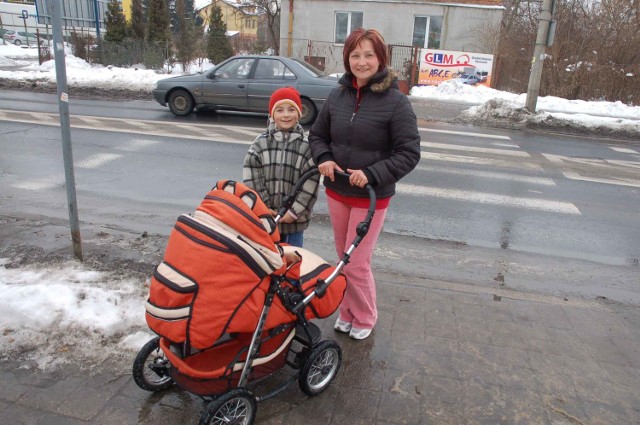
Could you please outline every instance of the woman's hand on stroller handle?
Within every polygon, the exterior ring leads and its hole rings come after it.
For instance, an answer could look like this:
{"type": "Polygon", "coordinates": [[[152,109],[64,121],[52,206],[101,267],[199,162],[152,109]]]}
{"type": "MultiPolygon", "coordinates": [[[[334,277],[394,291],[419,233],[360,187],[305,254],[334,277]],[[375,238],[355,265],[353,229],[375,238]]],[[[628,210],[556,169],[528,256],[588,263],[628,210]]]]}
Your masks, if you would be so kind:
{"type": "Polygon", "coordinates": [[[318,169],[321,175],[328,178],[334,182],[336,174],[342,174],[342,175],[346,174],[342,168],[334,161],[325,161],[318,165],[318,169]]]}

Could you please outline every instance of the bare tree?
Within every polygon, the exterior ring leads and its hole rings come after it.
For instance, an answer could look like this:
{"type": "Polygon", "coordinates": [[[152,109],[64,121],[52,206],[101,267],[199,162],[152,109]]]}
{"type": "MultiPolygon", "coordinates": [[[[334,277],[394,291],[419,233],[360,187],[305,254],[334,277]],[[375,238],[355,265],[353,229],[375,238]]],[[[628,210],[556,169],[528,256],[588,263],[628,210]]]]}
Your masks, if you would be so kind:
{"type": "MultiPolygon", "coordinates": [[[[639,104],[640,100],[640,38],[640,0],[603,0],[596,2],[589,0],[556,0],[556,7],[553,18],[557,21],[556,32],[552,45],[547,47],[540,94],[587,100],[597,99],[639,104]]],[[[521,93],[526,91],[534,42],[537,30],[541,2],[529,0],[506,0],[496,61],[497,88],[521,93]]]]}
{"type": "Polygon", "coordinates": [[[266,27],[270,43],[276,55],[279,55],[280,33],[281,0],[247,0],[247,4],[254,5],[258,11],[265,15],[266,27]]]}

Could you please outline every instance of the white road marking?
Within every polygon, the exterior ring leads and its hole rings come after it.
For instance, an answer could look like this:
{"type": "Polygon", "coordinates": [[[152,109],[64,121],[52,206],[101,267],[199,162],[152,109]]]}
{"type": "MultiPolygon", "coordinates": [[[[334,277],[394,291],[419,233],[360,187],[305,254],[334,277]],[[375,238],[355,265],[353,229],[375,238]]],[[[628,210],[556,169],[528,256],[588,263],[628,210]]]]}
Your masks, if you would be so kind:
{"type": "Polygon", "coordinates": [[[129,151],[134,152],[159,143],[159,142],[155,140],[143,139],[132,139],[127,145],[119,148],[119,150],[129,151]]]}
{"type": "Polygon", "coordinates": [[[521,147],[515,144],[506,143],[492,142],[491,145],[495,146],[513,148],[519,148],[521,147]]]}
{"type": "Polygon", "coordinates": [[[472,137],[486,138],[497,139],[512,140],[509,136],[489,134],[468,132],[464,132],[447,130],[435,129],[431,129],[420,127],[418,129],[419,131],[435,133],[450,134],[472,137]]]}
{"type": "Polygon", "coordinates": [[[538,171],[542,170],[542,167],[536,164],[525,162],[516,162],[512,161],[495,159],[474,157],[470,156],[452,155],[430,152],[422,152],[421,155],[422,160],[441,161],[473,164],[482,165],[488,165],[498,167],[504,167],[522,169],[534,170],[538,171]]]}
{"type": "Polygon", "coordinates": [[[461,145],[441,143],[426,142],[422,142],[419,144],[423,147],[451,150],[456,150],[474,152],[492,154],[508,156],[530,157],[529,153],[523,151],[504,149],[485,148],[481,147],[461,145]]]}
{"type": "Polygon", "coordinates": [[[122,121],[130,125],[140,128],[140,129],[149,130],[156,128],[157,128],[157,125],[153,126],[147,123],[139,122],[141,121],[129,120],[124,120],[122,121]]]}
{"type": "Polygon", "coordinates": [[[88,157],[75,163],[75,167],[80,168],[85,168],[87,169],[96,168],[116,159],[120,158],[123,155],[117,154],[102,153],[100,154],[95,154],[88,157]]]}
{"type": "Polygon", "coordinates": [[[607,160],[608,163],[621,166],[623,167],[640,168],[640,162],[636,161],[616,160],[607,160]]]}
{"type": "Polygon", "coordinates": [[[572,203],[539,199],[517,197],[494,194],[452,189],[448,189],[404,184],[398,184],[397,191],[404,194],[411,195],[429,196],[438,198],[447,199],[477,203],[535,210],[564,214],[581,215],[579,209],[572,203]]]}
{"type": "MultiPolygon", "coordinates": [[[[230,130],[229,126],[197,124],[200,134],[186,134],[183,132],[173,132],[166,129],[158,128],[161,124],[168,127],[174,126],[175,123],[168,123],[159,121],[147,120],[131,120],[99,117],[98,126],[82,124],[76,118],[88,121],[87,118],[92,120],[97,117],[81,116],[71,116],[71,128],[92,130],[97,131],[105,131],[153,136],[178,138],[234,144],[241,144],[248,145],[253,143],[254,139],[248,140],[239,140],[235,138],[219,135],[210,129],[221,129],[230,130]],[[133,126],[144,127],[146,123],[152,130],[130,128],[128,129],[119,128],[110,124],[110,122],[125,122],[133,126]]],[[[30,119],[18,116],[12,111],[4,110],[0,110],[0,120],[52,126],[60,126],[59,120],[55,114],[41,113],[33,113],[34,118],[30,119]]],[[[191,129],[195,126],[186,126],[185,129],[191,129]]],[[[251,127],[244,127],[244,129],[251,129],[251,127]]]]}
{"type": "Polygon", "coordinates": [[[617,152],[624,153],[636,154],[640,154],[640,152],[637,151],[629,148],[619,147],[609,146],[609,148],[617,152]]]}
{"type": "Polygon", "coordinates": [[[79,120],[85,123],[97,126],[104,126],[104,122],[100,119],[96,117],[84,116],[71,116],[71,119],[79,120]]]}
{"type": "Polygon", "coordinates": [[[640,188],[640,180],[631,179],[625,178],[618,179],[608,178],[586,177],[579,174],[575,172],[568,171],[564,171],[563,173],[565,177],[572,180],[576,180],[590,182],[600,183],[614,185],[627,186],[640,188]]]}
{"type": "Polygon", "coordinates": [[[553,179],[541,177],[526,176],[514,174],[486,171],[459,169],[434,165],[424,165],[420,163],[417,168],[426,171],[439,172],[458,175],[502,180],[513,181],[530,184],[548,186],[554,186],[556,185],[553,179]]]}
{"type": "Polygon", "coordinates": [[[634,168],[640,168],[640,161],[611,160],[607,160],[592,158],[575,158],[558,155],[542,153],[542,155],[546,158],[551,162],[557,163],[561,164],[566,162],[569,163],[575,163],[597,167],[607,167],[611,165],[616,165],[621,167],[634,168]]]}
{"type": "Polygon", "coordinates": [[[29,180],[18,182],[11,185],[13,187],[20,189],[32,190],[37,191],[48,190],[53,189],[57,187],[64,187],[65,183],[64,175],[55,175],[39,179],[29,180]]]}
{"type": "Polygon", "coordinates": [[[254,140],[260,135],[265,131],[260,129],[247,130],[240,128],[236,127],[232,127],[234,133],[241,133],[253,137],[254,140]]]}

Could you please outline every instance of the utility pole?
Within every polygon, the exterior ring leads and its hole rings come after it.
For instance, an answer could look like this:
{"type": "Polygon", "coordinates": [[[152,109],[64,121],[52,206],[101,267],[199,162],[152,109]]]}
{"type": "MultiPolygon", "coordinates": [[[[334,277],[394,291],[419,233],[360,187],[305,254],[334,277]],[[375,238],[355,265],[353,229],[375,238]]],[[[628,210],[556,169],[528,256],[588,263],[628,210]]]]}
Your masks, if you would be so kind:
{"type": "Polygon", "coordinates": [[[292,40],[293,26],[294,18],[293,14],[294,8],[294,0],[289,0],[289,13],[288,22],[287,53],[287,57],[291,57],[292,55],[292,40]]]}
{"type": "Polygon", "coordinates": [[[51,17],[53,33],[53,40],[55,56],[55,63],[58,101],[65,173],[68,206],[72,241],[74,254],[77,259],[83,261],[82,255],[76,195],[75,178],[73,166],[73,159],[71,141],[69,112],[66,69],[62,24],[62,0],[47,0],[47,8],[51,17]]]}
{"type": "Polygon", "coordinates": [[[539,26],[533,55],[525,107],[532,112],[536,111],[537,98],[538,98],[543,67],[546,54],[545,51],[546,47],[551,44],[549,37],[549,30],[551,22],[552,11],[554,0],[543,0],[539,21],[539,26]]]}

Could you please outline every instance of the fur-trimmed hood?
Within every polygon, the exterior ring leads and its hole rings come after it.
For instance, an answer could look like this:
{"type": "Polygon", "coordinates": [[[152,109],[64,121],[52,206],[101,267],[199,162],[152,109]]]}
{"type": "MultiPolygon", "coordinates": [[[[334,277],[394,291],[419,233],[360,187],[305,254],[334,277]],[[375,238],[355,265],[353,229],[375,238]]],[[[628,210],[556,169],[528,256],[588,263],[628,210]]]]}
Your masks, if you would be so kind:
{"type": "MultiPolygon", "coordinates": [[[[373,92],[377,93],[381,93],[388,90],[390,88],[398,88],[397,80],[398,74],[392,68],[386,67],[381,71],[377,72],[363,89],[367,88],[373,92]]],[[[353,87],[353,74],[348,72],[343,75],[339,81],[340,86],[351,88],[353,87]]]]}

